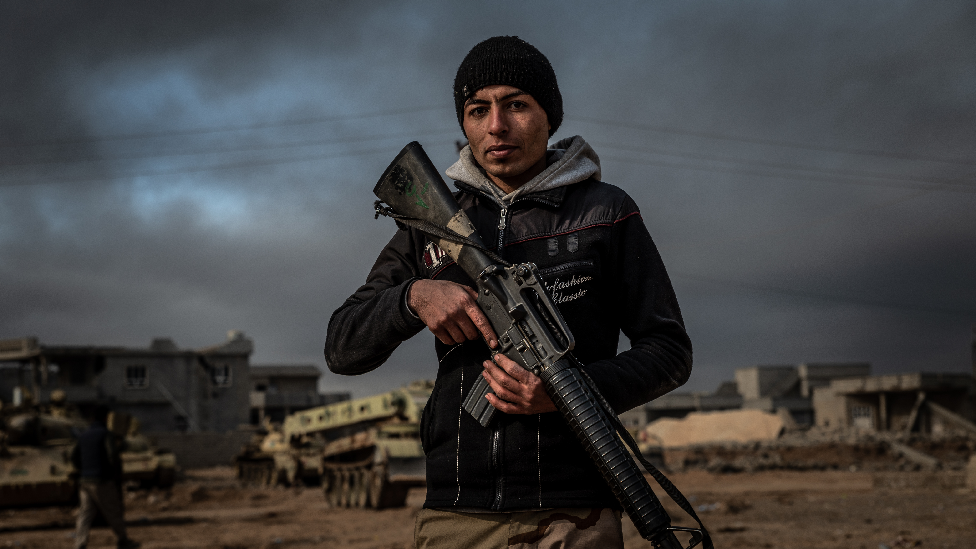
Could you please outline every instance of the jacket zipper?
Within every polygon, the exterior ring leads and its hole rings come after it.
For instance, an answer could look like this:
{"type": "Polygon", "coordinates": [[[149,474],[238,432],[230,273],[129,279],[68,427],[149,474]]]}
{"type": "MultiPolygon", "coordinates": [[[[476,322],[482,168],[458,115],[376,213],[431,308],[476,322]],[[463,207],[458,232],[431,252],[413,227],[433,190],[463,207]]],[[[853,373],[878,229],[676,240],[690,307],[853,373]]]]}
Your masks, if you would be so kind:
{"type": "MultiPolygon", "coordinates": [[[[495,482],[495,496],[491,508],[496,511],[501,509],[503,496],[503,482],[504,476],[501,470],[500,455],[500,441],[501,435],[500,428],[497,423],[493,432],[491,462],[493,466],[496,477],[495,482]]],[[[497,253],[502,257],[505,235],[505,231],[507,224],[508,207],[501,207],[498,225],[498,232],[497,253]]]]}
{"type": "Polygon", "coordinates": [[[503,494],[503,484],[504,475],[502,474],[499,456],[500,452],[499,448],[500,444],[501,432],[497,424],[493,432],[492,449],[492,463],[496,476],[495,496],[490,509],[497,511],[501,509],[503,494]]]}
{"type": "Polygon", "coordinates": [[[498,236],[497,251],[500,257],[504,243],[504,235],[507,224],[508,207],[502,207],[500,213],[498,225],[498,236]]]}

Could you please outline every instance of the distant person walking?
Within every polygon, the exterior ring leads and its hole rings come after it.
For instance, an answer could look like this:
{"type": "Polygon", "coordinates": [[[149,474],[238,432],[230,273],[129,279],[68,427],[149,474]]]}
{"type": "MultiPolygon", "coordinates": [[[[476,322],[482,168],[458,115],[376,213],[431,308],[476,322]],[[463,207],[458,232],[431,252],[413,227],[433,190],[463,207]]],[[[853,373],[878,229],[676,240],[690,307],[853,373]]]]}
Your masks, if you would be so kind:
{"type": "Polygon", "coordinates": [[[94,411],[92,424],[80,436],[71,458],[79,473],[79,488],[80,510],[77,520],[75,545],[76,549],[85,549],[88,544],[90,530],[96,515],[100,511],[118,538],[117,547],[121,549],[137,549],[141,544],[128,538],[124,521],[124,507],[121,491],[121,480],[122,468],[118,439],[107,427],[107,420],[109,411],[107,407],[99,407],[94,411]]]}

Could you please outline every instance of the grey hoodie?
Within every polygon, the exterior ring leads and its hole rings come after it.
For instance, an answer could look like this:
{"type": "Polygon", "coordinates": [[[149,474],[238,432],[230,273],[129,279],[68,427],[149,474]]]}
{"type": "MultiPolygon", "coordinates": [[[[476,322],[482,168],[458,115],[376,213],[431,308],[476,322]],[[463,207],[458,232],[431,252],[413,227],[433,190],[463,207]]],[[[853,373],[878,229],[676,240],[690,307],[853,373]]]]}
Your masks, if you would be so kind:
{"type": "Polygon", "coordinates": [[[446,170],[446,175],[454,180],[463,182],[484,191],[503,207],[508,207],[516,197],[534,192],[543,191],[580,182],[592,178],[599,180],[601,175],[599,158],[591,146],[579,136],[573,136],[559,141],[550,146],[547,155],[548,167],[535,177],[511,193],[505,194],[490,180],[484,171],[476,162],[469,145],[460,150],[460,159],[446,170]]]}

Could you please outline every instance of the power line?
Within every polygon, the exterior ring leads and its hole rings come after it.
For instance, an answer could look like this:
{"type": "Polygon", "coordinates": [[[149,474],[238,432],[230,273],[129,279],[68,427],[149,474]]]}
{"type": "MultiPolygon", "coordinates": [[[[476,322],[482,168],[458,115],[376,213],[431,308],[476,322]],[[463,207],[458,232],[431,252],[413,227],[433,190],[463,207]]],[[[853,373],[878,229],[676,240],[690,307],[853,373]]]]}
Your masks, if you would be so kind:
{"type": "Polygon", "coordinates": [[[821,301],[846,303],[907,311],[911,311],[976,317],[976,310],[936,307],[925,305],[900,303],[821,293],[804,291],[794,289],[751,283],[729,279],[723,279],[690,274],[682,272],[672,272],[671,277],[679,279],[686,279],[721,286],[733,286],[743,288],[761,293],[772,293],[821,301]]]}
{"type": "Polygon", "coordinates": [[[85,143],[92,144],[104,142],[150,139],[160,137],[174,137],[249,130],[317,124],[329,122],[337,122],[360,119],[413,114],[442,110],[446,110],[446,107],[421,107],[414,108],[336,116],[307,117],[305,118],[248,124],[169,130],[100,136],[91,136],[16,143],[0,143],[0,148],[40,147],[85,143]]]}
{"type": "Polygon", "coordinates": [[[309,155],[299,157],[266,159],[256,159],[216,165],[147,172],[134,172],[111,175],[85,176],[43,180],[0,183],[0,187],[5,187],[50,184],[78,183],[149,177],[158,177],[215,171],[313,161],[328,160],[339,158],[384,153],[390,153],[395,147],[384,147],[352,152],[309,155]]]}
{"type": "MultiPolygon", "coordinates": [[[[731,169],[700,165],[680,164],[644,159],[609,157],[626,162],[635,162],[672,168],[773,177],[793,179],[798,175],[803,179],[835,183],[838,181],[825,176],[838,176],[848,178],[888,179],[925,184],[927,190],[962,190],[949,188],[953,186],[968,187],[974,186],[964,182],[942,179],[906,177],[897,175],[853,170],[836,170],[736,158],[668,150],[659,148],[631,147],[614,144],[608,144],[602,146],[615,150],[727,163],[748,165],[821,174],[826,177],[812,177],[799,174],[788,175],[742,169],[731,169]],[[945,189],[931,185],[947,186],[945,189]]],[[[68,160],[53,160],[12,164],[6,166],[66,165],[86,162],[170,158],[182,156],[196,156],[220,153],[239,153],[251,151],[265,151],[302,148],[333,144],[347,144],[386,139],[404,135],[417,136],[415,129],[402,132],[352,139],[331,139],[295,142],[276,145],[212,148],[208,150],[155,154],[140,153],[107,157],[87,158],[68,160]]],[[[437,130],[426,135],[438,135],[456,131],[452,129],[437,130]]],[[[189,171],[205,171],[211,168],[190,168],[189,171]]],[[[72,181],[94,179],[93,178],[67,178],[72,181]]],[[[277,163],[288,163],[288,158],[270,162],[277,163]]],[[[297,161],[305,160],[301,156],[297,161]]]]}
{"type": "Polygon", "coordinates": [[[817,167],[740,158],[670,150],[651,147],[633,147],[610,143],[598,146],[623,151],[627,151],[645,154],[653,154],[698,160],[739,164],[753,165],[770,168],[809,172],[847,177],[893,180],[939,185],[952,185],[973,186],[966,181],[936,178],[924,178],[858,170],[828,169],[817,167]]]}
{"type": "Polygon", "coordinates": [[[968,166],[976,166],[976,160],[917,155],[869,149],[832,147],[791,141],[766,139],[732,135],[713,132],[706,132],[666,126],[628,122],[610,121],[588,117],[569,116],[565,119],[608,127],[623,127],[645,131],[692,136],[702,138],[782,147],[821,152],[826,152],[864,156],[956,164],[968,166]]]}
{"type": "MultiPolygon", "coordinates": [[[[606,158],[610,158],[616,161],[651,165],[668,168],[682,169],[730,174],[747,175],[768,178],[775,178],[789,180],[803,180],[838,184],[839,180],[814,175],[773,173],[747,169],[722,168],[673,162],[659,161],[629,157],[619,157],[612,155],[601,155],[606,158]]],[[[893,184],[881,181],[877,182],[868,182],[849,179],[843,183],[867,186],[910,189],[941,190],[969,193],[976,193],[976,186],[961,184],[950,185],[946,184],[940,186],[928,184],[922,186],[893,184]]],[[[850,178],[852,176],[842,176],[850,178]]]]}
{"type": "MultiPolygon", "coordinates": [[[[873,183],[850,180],[857,175],[837,171],[821,170],[814,168],[784,166],[779,169],[787,169],[819,172],[824,175],[788,174],[767,172],[743,168],[726,168],[635,158],[631,156],[618,157],[611,154],[604,157],[627,163],[637,163],[669,168],[755,176],[759,177],[823,182],[836,184],[838,179],[826,177],[831,174],[849,178],[846,182],[852,184],[920,190],[943,190],[972,193],[976,193],[976,186],[958,182],[935,183],[939,180],[926,180],[907,178],[900,178],[909,182],[915,181],[924,185],[900,185],[882,181],[873,183]]],[[[356,156],[389,149],[383,148],[364,152],[305,155],[295,157],[228,162],[223,164],[154,172],[131,173],[114,176],[97,176],[65,177],[16,182],[0,183],[0,186],[14,186],[40,184],[103,181],[122,178],[160,176],[223,170],[243,167],[281,164],[338,158],[344,156],[356,156]]],[[[712,158],[716,161],[748,163],[748,161],[712,158]]],[[[362,142],[370,139],[337,141],[336,143],[362,142]]],[[[870,174],[874,178],[884,178],[883,174],[870,174]]],[[[657,153],[678,156],[682,153],[657,153]]],[[[283,145],[276,148],[290,148],[290,145],[283,145]]],[[[431,134],[440,135],[452,130],[431,134]]],[[[403,132],[416,136],[416,132],[403,132]]],[[[159,158],[151,156],[146,158],[159,158]]],[[[191,155],[196,153],[185,153],[191,155]]]]}
{"type": "Polygon", "coordinates": [[[173,152],[151,153],[141,152],[137,153],[107,156],[91,156],[83,158],[65,159],[53,159],[4,164],[0,167],[4,168],[14,166],[18,167],[52,165],[67,165],[88,162],[109,162],[123,160],[154,159],[169,158],[185,156],[196,156],[225,153],[238,153],[258,151],[267,151],[303,148],[315,146],[348,144],[389,139],[404,136],[454,134],[458,131],[455,127],[448,129],[435,129],[420,133],[415,129],[401,132],[388,132],[383,134],[358,138],[323,139],[300,141],[269,145],[235,145],[205,149],[198,148],[188,152],[184,151],[173,152]]]}
{"type": "MultiPolygon", "coordinates": [[[[358,151],[322,153],[281,158],[259,158],[208,165],[167,170],[140,172],[132,172],[108,175],[86,175],[70,177],[61,176],[48,178],[16,181],[0,182],[0,188],[5,187],[107,181],[145,177],[157,177],[255,167],[325,160],[333,160],[339,158],[375,154],[399,150],[402,144],[398,144],[358,151]]],[[[419,134],[413,131],[409,134],[417,138],[438,137],[444,135],[448,131],[443,131],[430,134],[419,134]]]]}

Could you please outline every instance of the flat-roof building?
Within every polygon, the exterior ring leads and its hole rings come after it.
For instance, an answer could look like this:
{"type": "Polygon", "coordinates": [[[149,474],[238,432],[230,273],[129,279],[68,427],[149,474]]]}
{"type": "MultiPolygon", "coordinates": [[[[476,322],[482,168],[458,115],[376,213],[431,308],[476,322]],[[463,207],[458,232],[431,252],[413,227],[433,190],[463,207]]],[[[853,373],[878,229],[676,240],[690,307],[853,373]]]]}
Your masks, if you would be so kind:
{"type": "Polygon", "coordinates": [[[250,369],[251,390],[250,395],[250,423],[256,425],[268,420],[281,423],[287,415],[295,412],[351,399],[349,393],[318,393],[318,387],[321,371],[315,365],[252,365],[250,369]]]}
{"type": "Polygon", "coordinates": [[[832,380],[828,386],[815,388],[813,401],[816,412],[816,425],[826,428],[852,428],[868,431],[884,431],[919,432],[937,434],[958,430],[976,433],[973,398],[973,377],[963,373],[913,373],[861,377],[832,380]]]}
{"type": "Polygon", "coordinates": [[[203,349],[180,349],[170,338],[156,338],[147,347],[44,345],[32,337],[0,341],[0,363],[4,364],[0,378],[0,399],[8,402],[29,394],[38,402],[46,402],[53,390],[62,390],[70,403],[83,409],[99,403],[108,403],[116,410],[128,413],[139,420],[143,431],[228,432],[247,422],[250,386],[249,358],[253,351],[253,341],[240,332],[231,330],[226,341],[203,349]]]}

